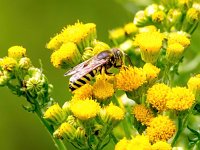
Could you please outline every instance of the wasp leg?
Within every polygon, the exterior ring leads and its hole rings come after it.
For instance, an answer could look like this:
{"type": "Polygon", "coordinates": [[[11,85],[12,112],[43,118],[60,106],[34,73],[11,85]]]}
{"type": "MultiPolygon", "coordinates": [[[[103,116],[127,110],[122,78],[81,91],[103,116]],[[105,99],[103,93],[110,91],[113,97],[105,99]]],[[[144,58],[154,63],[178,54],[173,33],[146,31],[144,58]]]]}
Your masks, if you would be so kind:
{"type": "Polygon", "coordinates": [[[104,67],[102,67],[101,72],[101,74],[106,73],[104,74],[111,75],[115,75],[112,73],[108,72],[108,68],[104,67]]]}

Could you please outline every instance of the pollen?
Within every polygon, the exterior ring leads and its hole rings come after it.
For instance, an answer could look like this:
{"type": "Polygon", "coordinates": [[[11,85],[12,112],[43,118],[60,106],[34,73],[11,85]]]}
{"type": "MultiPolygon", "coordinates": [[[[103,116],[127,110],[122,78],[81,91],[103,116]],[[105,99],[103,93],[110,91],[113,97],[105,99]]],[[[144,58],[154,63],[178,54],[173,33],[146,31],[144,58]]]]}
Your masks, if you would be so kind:
{"type": "Polygon", "coordinates": [[[5,57],[1,60],[0,61],[0,68],[1,66],[3,70],[12,71],[15,66],[17,65],[17,61],[13,58],[9,57],[5,57]]]}
{"type": "Polygon", "coordinates": [[[144,125],[148,126],[151,121],[152,120],[154,116],[152,111],[144,106],[145,105],[137,105],[133,107],[133,113],[136,119],[144,125]]]}
{"type": "Polygon", "coordinates": [[[73,90],[74,97],[73,95],[73,99],[78,100],[83,100],[89,98],[93,97],[92,96],[93,87],[89,84],[86,84],[82,86],[74,91],[73,90]]]}
{"type": "Polygon", "coordinates": [[[172,32],[174,33],[170,33],[168,37],[168,45],[175,44],[173,43],[178,43],[182,45],[182,46],[186,48],[187,47],[190,45],[190,40],[186,35],[185,33],[181,32],[172,32]]]}
{"type": "Polygon", "coordinates": [[[127,150],[149,150],[151,146],[150,142],[149,141],[149,137],[145,135],[137,135],[137,136],[131,139],[129,144],[127,146],[127,150]]]}
{"type": "Polygon", "coordinates": [[[81,54],[80,54],[78,49],[77,46],[73,43],[72,42],[68,42],[68,43],[62,45],[60,49],[52,53],[51,57],[51,61],[54,67],[59,68],[68,68],[73,67],[79,63],[81,59],[81,54]]]}
{"type": "Polygon", "coordinates": [[[88,98],[83,101],[84,100],[77,100],[73,101],[70,105],[71,110],[74,115],[75,116],[81,120],[86,120],[96,117],[97,114],[99,113],[100,109],[99,103],[98,103],[95,101],[91,99],[88,99],[88,98]]]}
{"type": "Polygon", "coordinates": [[[143,60],[148,63],[152,63],[156,62],[160,53],[161,47],[162,47],[162,43],[164,36],[162,33],[158,32],[144,32],[137,35],[136,36],[135,41],[134,41],[136,46],[137,44],[139,48],[140,48],[142,60],[143,60]]]}
{"type": "Polygon", "coordinates": [[[130,66],[128,67],[123,66],[120,70],[120,71],[115,77],[115,84],[116,88],[126,91],[130,91],[135,90],[139,87],[143,85],[146,81],[146,75],[142,68],[140,68],[134,67],[134,68],[130,66]]]}
{"type": "Polygon", "coordinates": [[[147,100],[152,106],[153,107],[157,109],[158,111],[162,111],[166,110],[166,104],[168,99],[166,97],[170,91],[170,87],[169,87],[166,85],[162,83],[158,83],[152,86],[152,87],[148,89],[147,94],[147,100]]]}
{"type": "Polygon", "coordinates": [[[150,123],[150,125],[151,126],[147,127],[146,132],[149,137],[150,141],[154,143],[158,141],[166,141],[170,139],[174,134],[176,129],[175,125],[172,120],[169,119],[168,116],[163,116],[159,115],[159,116],[154,118],[150,123]]]}
{"type": "Polygon", "coordinates": [[[114,89],[113,84],[109,82],[109,78],[112,78],[104,74],[103,75],[99,75],[96,77],[96,81],[93,85],[93,94],[96,99],[101,100],[106,100],[107,98],[112,97],[114,93],[114,89]]]}
{"type": "Polygon", "coordinates": [[[14,58],[20,58],[24,57],[26,53],[26,49],[21,46],[13,46],[9,48],[8,51],[8,56],[14,58]]]}
{"type": "Polygon", "coordinates": [[[176,88],[172,88],[171,92],[167,95],[166,100],[167,98],[167,107],[170,109],[181,111],[184,110],[191,108],[191,107],[194,103],[195,102],[195,98],[194,94],[190,90],[185,87],[174,87],[176,88]]]}
{"type": "Polygon", "coordinates": [[[147,80],[150,81],[148,80],[152,80],[156,78],[157,78],[160,72],[160,69],[150,63],[146,63],[143,67],[143,69],[146,74],[147,80]]]}
{"type": "Polygon", "coordinates": [[[172,150],[172,149],[171,145],[166,142],[162,141],[157,141],[159,142],[154,143],[151,148],[151,150],[172,150]]]}

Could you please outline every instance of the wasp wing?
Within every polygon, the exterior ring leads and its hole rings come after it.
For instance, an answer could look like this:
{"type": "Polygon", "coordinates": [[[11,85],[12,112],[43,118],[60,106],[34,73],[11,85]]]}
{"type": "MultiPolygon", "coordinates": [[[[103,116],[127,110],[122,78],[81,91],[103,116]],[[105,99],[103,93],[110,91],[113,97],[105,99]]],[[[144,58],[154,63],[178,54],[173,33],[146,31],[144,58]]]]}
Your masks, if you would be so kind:
{"type": "Polygon", "coordinates": [[[69,76],[75,74],[79,72],[85,67],[86,67],[93,58],[93,57],[79,64],[70,70],[65,73],[64,76],[69,76]]]}

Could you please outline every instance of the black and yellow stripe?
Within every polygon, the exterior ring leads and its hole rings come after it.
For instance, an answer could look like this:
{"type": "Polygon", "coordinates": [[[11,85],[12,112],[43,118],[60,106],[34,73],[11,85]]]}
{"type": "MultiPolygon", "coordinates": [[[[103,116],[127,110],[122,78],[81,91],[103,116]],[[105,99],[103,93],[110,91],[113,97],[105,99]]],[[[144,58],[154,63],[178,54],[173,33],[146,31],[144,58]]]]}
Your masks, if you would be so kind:
{"type": "Polygon", "coordinates": [[[89,83],[96,74],[100,71],[102,67],[98,67],[98,68],[91,71],[82,77],[73,82],[70,82],[69,85],[70,90],[73,91],[79,88],[87,83],[89,83]]]}

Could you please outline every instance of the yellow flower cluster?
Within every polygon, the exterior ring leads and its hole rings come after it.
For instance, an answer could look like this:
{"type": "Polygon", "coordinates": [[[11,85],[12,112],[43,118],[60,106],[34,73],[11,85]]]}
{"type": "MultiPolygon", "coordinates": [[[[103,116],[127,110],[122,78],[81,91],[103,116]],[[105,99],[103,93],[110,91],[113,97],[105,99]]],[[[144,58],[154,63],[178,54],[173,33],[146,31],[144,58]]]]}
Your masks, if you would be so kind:
{"type": "Polygon", "coordinates": [[[152,80],[157,78],[160,72],[160,69],[150,63],[146,63],[143,67],[144,72],[146,73],[147,81],[152,81],[152,80]]]}
{"type": "Polygon", "coordinates": [[[167,100],[166,96],[167,96],[171,89],[166,85],[162,83],[158,83],[152,86],[152,87],[148,89],[147,94],[147,100],[152,106],[153,107],[157,109],[158,111],[162,111],[166,110],[166,106],[167,100]]]}
{"type": "Polygon", "coordinates": [[[176,88],[172,88],[171,93],[170,91],[166,98],[167,100],[167,104],[166,104],[169,109],[171,109],[180,111],[185,110],[191,108],[191,107],[194,103],[195,101],[195,97],[193,93],[188,89],[184,87],[174,87],[176,88]]]}
{"type": "Polygon", "coordinates": [[[8,57],[16,58],[20,58],[25,56],[26,52],[26,49],[21,46],[13,46],[9,48],[8,51],[8,57]]]}
{"type": "Polygon", "coordinates": [[[188,81],[187,85],[190,90],[197,96],[198,93],[199,95],[200,91],[200,74],[199,74],[195,76],[190,78],[188,81]]]}
{"type": "Polygon", "coordinates": [[[82,86],[74,91],[73,92],[74,95],[72,99],[75,100],[83,100],[89,98],[91,98],[93,93],[93,86],[90,85],[90,84],[86,84],[82,86]]]}
{"type": "Polygon", "coordinates": [[[12,71],[15,66],[17,65],[17,61],[13,58],[9,57],[5,57],[1,60],[0,61],[0,68],[1,66],[3,70],[12,71]]]}
{"type": "Polygon", "coordinates": [[[85,99],[84,101],[82,100],[76,100],[71,102],[70,107],[71,110],[74,115],[75,116],[81,120],[86,120],[96,117],[96,116],[99,112],[100,111],[100,107],[98,103],[95,101],[91,99],[85,99]]]}
{"type": "Polygon", "coordinates": [[[166,141],[170,139],[174,134],[176,129],[175,125],[172,120],[169,119],[168,116],[163,116],[159,115],[158,117],[153,118],[146,130],[146,133],[149,137],[150,141],[154,143],[158,141],[166,141]]]}
{"type": "Polygon", "coordinates": [[[174,44],[177,43],[181,44],[184,48],[188,47],[190,44],[190,40],[186,35],[186,33],[182,32],[171,32],[168,36],[167,40],[168,38],[168,45],[174,44]]]}
{"type": "Polygon", "coordinates": [[[129,23],[124,26],[124,30],[127,35],[133,35],[137,33],[138,31],[138,29],[136,25],[131,22],[132,23],[129,23]]]}
{"type": "Polygon", "coordinates": [[[115,84],[116,88],[121,89],[125,91],[130,91],[135,90],[146,82],[146,75],[144,71],[143,70],[143,69],[135,67],[134,68],[130,66],[128,67],[123,67],[121,68],[119,73],[115,76],[115,84]]]}
{"type": "Polygon", "coordinates": [[[133,113],[136,119],[144,125],[148,126],[151,121],[152,120],[154,116],[152,111],[143,105],[137,105],[133,107],[133,113]]]}
{"type": "Polygon", "coordinates": [[[127,140],[126,138],[121,139],[115,146],[115,150],[170,150],[172,149],[171,145],[165,142],[161,141],[159,141],[152,145],[151,144],[149,141],[149,137],[144,135],[137,135],[137,136],[132,138],[131,140],[127,140]]]}
{"type": "Polygon", "coordinates": [[[162,33],[155,31],[157,32],[144,32],[136,35],[135,41],[135,45],[139,47],[140,48],[142,60],[143,60],[148,63],[155,63],[157,60],[160,53],[161,48],[162,46],[162,42],[164,38],[164,35],[162,33]]]}

